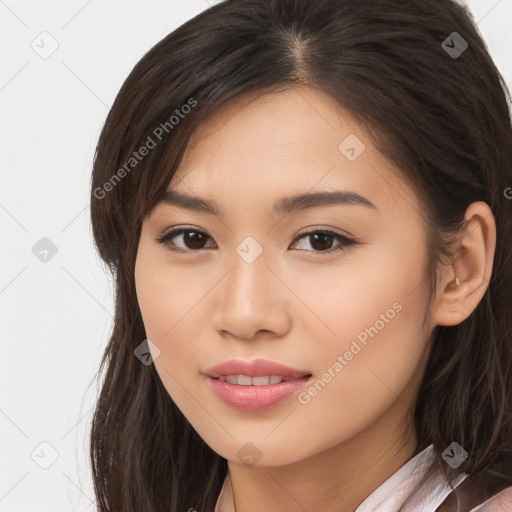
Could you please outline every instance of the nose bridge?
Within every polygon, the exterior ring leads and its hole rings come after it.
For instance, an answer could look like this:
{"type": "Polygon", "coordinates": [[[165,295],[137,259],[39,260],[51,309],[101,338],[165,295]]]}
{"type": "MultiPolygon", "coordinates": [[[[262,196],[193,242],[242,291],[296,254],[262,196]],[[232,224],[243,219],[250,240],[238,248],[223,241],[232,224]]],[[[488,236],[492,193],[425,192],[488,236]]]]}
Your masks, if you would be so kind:
{"type": "Polygon", "coordinates": [[[256,302],[261,307],[259,303],[263,297],[264,291],[269,289],[272,285],[269,281],[269,277],[273,277],[267,266],[268,260],[266,251],[263,251],[263,247],[252,237],[248,237],[240,243],[236,249],[232,259],[232,270],[228,278],[230,283],[229,290],[229,294],[233,299],[236,305],[244,302],[248,306],[256,302]]]}
{"type": "Polygon", "coordinates": [[[219,304],[220,311],[217,311],[217,329],[228,331],[242,338],[251,337],[259,330],[280,331],[286,322],[286,307],[281,301],[285,300],[279,287],[282,286],[267,266],[271,266],[266,253],[261,245],[252,237],[247,237],[238,246],[229,263],[231,270],[226,277],[227,281],[223,288],[224,295],[219,304]]]}

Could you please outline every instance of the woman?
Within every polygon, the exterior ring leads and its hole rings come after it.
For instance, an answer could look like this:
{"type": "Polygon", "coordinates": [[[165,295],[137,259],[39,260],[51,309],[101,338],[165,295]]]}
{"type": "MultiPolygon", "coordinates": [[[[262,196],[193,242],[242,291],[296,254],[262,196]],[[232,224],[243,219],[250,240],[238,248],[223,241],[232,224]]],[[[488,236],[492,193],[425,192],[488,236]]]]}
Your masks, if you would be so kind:
{"type": "Polygon", "coordinates": [[[451,0],[368,0],[362,4],[347,0],[227,0],[197,15],[163,39],[140,60],[122,86],[101,132],[94,164],[91,191],[92,228],[98,252],[115,278],[117,315],[100,367],[106,371],[92,426],[91,457],[99,511],[354,511],[360,512],[512,510],[512,265],[512,133],[509,109],[510,94],[467,10],[451,0]]]}

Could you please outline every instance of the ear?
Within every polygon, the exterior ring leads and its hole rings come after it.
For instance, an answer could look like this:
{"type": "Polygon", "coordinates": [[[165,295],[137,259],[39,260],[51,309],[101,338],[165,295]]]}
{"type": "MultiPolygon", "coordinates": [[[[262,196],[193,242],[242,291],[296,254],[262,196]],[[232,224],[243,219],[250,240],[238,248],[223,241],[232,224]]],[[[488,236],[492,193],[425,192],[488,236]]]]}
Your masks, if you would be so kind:
{"type": "Polygon", "coordinates": [[[469,317],[483,297],[488,287],[492,271],[496,242],[496,226],[494,217],[489,207],[485,202],[480,201],[471,204],[466,211],[465,216],[466,226],[459,236],[452,263],[443,267],[437,290],[435,304],[432,315],[432,325],[454,326],[469,317]],[[457,278],[460,284],[455,283],[457,278]]]}

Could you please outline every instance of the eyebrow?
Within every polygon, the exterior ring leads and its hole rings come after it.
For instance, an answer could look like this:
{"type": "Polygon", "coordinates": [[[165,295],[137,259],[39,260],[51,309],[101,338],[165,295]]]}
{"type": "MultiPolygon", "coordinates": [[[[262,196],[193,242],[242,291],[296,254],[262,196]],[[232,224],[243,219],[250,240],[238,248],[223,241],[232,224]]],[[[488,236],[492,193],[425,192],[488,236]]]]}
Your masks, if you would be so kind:
{"type": "MultiPolygon", "coordinates": [[[[355,192],[338,190],[337,191],[306,193],[278,199],[273,206],[273,210],[274,214],[288,214],[293,212],[334,205],[356,205],[363,206],[378,210],[378,209],[371,201],[355,192]]],[[[157,204],[161,203],[202,213],[206,213],[220,217],[224,216],[216,201],[208,200],[171,189],[166,191],[157,204]]]]}

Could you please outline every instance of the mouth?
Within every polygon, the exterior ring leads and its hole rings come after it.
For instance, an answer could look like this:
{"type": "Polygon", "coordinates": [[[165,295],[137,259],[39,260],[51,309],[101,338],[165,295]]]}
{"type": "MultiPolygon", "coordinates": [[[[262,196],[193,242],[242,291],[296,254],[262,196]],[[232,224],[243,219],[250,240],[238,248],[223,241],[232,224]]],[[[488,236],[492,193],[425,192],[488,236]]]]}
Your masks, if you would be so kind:
{"type": "Polygon", "coordinates": [[[274,407],[284,402],[303,389],[312,378],[312,374],[307,374],[301,377],[289,377],[285,378],[276,375],[251,377],[244,375],[232,375],[220,376],[216,378],[210,377],[206,377],[211,389],[220,400],[232,408],[240,411],[251,412],[260,412],[274,407]]]}
{"type": "Polygon", "coordinates": [[[226,361],[211,368],[204,373],[210,388],[224,403],[235,409],[246,411],[262,411],[270,408],[286,400],[299,391],[309,382],[313,375],[311,371],[297,369],[264,359],[257,359],[252,361],[234,360],[226,361]]]}
{"type": "Polygon", "coordinates": [[[296,369],[279,363],[260,358],[250,361],[238,360],[234,359],[223,362],[205,371],[206,375],[214,379],[221,379],[232,384],[245,385],[265,385],[278,383],[277,379],[286,380],[302,378],[307,375],[311,375],[312,371],[306,370],[296,369]],[[270,382],[271,377],[273,382],[270,382]],[[269,381],[266,381],[267,377],[269,381]]]}
{"type": "Polygon", "coordinates": [[[251,376],[239,374],[221,375],[217,378],[211,377],[213,379],[228,383],[233,385],[244,386],[266,386],[279,384],[283,382],[298,381],[308,377],[308,379],[313,375],[310,373],[300,376],[302,377],[286,377],[278,375],[258,376],[251,377],[251,376]]]}

